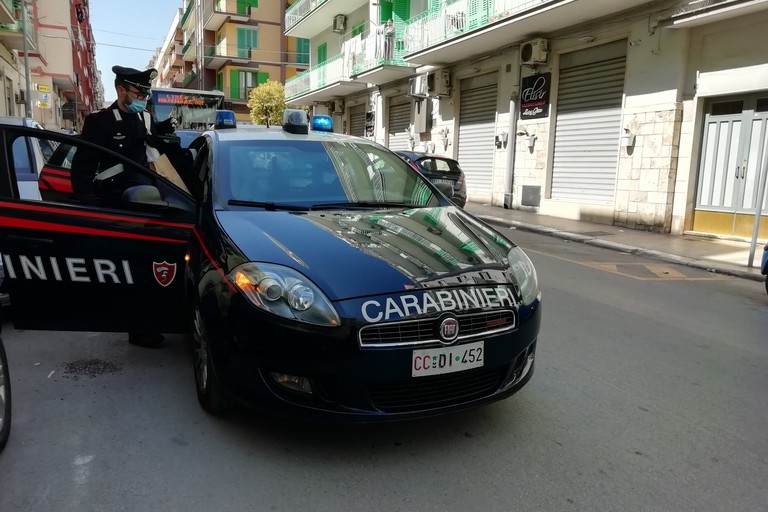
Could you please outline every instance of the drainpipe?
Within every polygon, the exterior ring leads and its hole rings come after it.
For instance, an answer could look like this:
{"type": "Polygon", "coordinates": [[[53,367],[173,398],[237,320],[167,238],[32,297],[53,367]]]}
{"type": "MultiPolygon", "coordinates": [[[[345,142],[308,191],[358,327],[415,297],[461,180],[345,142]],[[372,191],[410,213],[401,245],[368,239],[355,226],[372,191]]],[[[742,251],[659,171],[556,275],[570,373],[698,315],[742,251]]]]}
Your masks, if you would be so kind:
{"type": "Polygon", "coordinates": [[[519,91],[514,90],[510,98],[509,111],[510,118],[509,127],[509,131],[507,137],[507,149],[505,191],[503,205],[505,209],[512,209],[514,194],[514,174],[516,141],[516,137],[518,121],[518,101],[519,91]]]}

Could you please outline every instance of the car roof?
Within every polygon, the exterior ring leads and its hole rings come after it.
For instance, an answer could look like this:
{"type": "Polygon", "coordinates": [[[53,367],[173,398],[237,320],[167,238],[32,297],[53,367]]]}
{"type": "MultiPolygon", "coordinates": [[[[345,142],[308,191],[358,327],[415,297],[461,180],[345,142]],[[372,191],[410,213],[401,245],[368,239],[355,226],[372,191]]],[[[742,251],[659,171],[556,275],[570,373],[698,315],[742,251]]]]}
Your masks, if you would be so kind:
{"type": "Polygon", "coordinates": [[[262,126],[248,126],[240,128],[231,128],[215,130],[210,130],[204,133],[211,135],[216,140],[223,142],[258,140],[298,140],[352,142],[369,143],[375,143],[366,138],[328,132],[310,131],[306,134],[294,134],[284,131],[281,126],[274,126],[270,127],[262,126]]]}
{"type": "Polygon", "coordinates": [[[4,124],[18,126],[25,126],[32,127],[41,126],[37,121],[31,118],[26,118],[10,116],[0,116],[0,124],[4,124]]]}
{"type": "Polygon", "coordinates": [[[439,159],[447,160],[456,161],[455,159],[449,156],[445,155],[436,154],[421,152],[409,151],[405,151],[399,150],[394,152],[396,153],[407,156],[412,159],[432,158],[439,159]]]}

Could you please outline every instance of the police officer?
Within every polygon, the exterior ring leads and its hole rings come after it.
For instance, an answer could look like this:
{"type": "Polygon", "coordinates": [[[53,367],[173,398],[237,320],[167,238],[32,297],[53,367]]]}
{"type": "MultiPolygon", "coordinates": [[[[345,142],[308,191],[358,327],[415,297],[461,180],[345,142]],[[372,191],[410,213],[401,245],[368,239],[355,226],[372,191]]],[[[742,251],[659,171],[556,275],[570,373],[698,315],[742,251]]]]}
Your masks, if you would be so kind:
{"type": "MultiPolygon", "coordinates": [[[[115,74],[116,101],[107,108],[90,114],[85,119],[80,138],[116,152],[144,166],[148,164],[147,143],[157,146],[161,153],[168,151],[167,144],[159,139],[159,135],[173,133],[175,126],[174,120],[170,119],[162,123],[155,123],[149,112],[145,110],[150,91],[151,81],[158,75],[155,69],[140,70],[115,65],[112,70],[115,74]]],[[[97,190],[94,180],[96,175],[119,163],[116,159],[90,151],[83,147],[77,151],[72,165],[71,176],[74,196],[77,200],[90,204],[100,205],[104,203],[103,191],[97,190]]],[[[139,333],[129,333],[129,342],[140,346],[153,347],[159,346],[164,338],[162,334],[145,332],[139,333]]]]}
{"type": "MultiPolygon", "coordinates": [[[[116,152],[142,165],[147,166],[147,142],[156,145],[166,145],[158,136],[173,133],[175,126],[175,120],[171,118],[161,123],[155,123],[149,112],[145,110],[152,80],[158,75],[155,69],[140,70],[115,65],[112,70],[115,74],[116,101],[109,107],[88,115],[85,119],[81,134],[81,138],[116,152]]],[[[95,187],[94,178],[97,174],[115,165],[117,161],[92,152],[79,150],[73,163],[71,177],[74,196],[82,202],[99,204],[102,199],[95,187]]],[[[163,147],[161,152],[165,152],[169,148],[163,147]]]]}

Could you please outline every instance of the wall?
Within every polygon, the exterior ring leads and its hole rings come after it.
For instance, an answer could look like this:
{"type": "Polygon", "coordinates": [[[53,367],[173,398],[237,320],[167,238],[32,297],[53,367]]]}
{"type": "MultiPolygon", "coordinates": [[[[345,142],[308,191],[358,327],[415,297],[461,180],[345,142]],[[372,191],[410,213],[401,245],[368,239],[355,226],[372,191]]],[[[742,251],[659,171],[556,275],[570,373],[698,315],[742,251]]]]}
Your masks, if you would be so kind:
{"type": "Polygon", "coordinates": [[[761,12],[688,29],[690,41],[685,72],[685,80],[682,86],[683,102],[680,136],[680,157],[672,215],[672,232],[681,233],[691,227],[696,194],[696,182],[705,102],[709,97],[763,91],[768,91],[768,56],[765,43],[768,30],[768,12],[761,12]]]}

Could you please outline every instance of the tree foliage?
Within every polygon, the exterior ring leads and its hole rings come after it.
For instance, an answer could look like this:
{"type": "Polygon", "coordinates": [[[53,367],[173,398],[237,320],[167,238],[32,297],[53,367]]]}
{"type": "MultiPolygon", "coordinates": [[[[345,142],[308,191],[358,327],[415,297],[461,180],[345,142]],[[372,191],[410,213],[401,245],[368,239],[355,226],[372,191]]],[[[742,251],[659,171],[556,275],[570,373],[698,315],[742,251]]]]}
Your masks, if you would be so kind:
{"type": "Polygon", "coordinates": [[[283,121],[283,113],[286,108],[302,108],[286,104],[285,99],[285,90],[283,84],[272,80],[268,80],[251,90],[247,105],[250,111],[250,116],[253,123],[259,125],[280,126],[283,121]]]}

